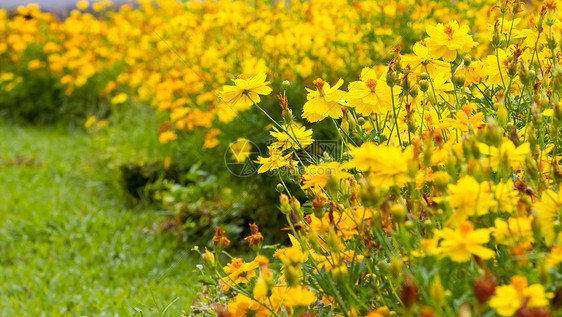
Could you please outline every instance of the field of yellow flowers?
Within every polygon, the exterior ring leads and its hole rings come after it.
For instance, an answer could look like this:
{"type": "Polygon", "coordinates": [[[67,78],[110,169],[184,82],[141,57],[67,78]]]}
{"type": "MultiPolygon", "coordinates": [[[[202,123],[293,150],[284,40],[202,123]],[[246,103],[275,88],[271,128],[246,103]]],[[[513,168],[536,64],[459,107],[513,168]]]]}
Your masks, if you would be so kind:
{"type": "Polygon", "coordinates": [[[89,132],[104,134],[120,113],[145,104],[156,110],[159,149],[167,153],[159,174],[164,175],[177,164],[194,164],[186,179],[164,180],[155,190],[153,204],[170,212],[174,230],[205,238],[197,271],[202,290],[183,316],[359,316],[376,317],[399,316],[562,316],[562,40],[561,3],[555,0],[537,1],[322,1],[142,1],[135,6],[83,1],[63,20],[32,6],[0,12],[0,103],[7,118],[32,121],[83,120],[89,132]],[[275,206],[269,205],[264,192],[276,196],[275,206]],[[245,205],[255,212],[242,214],[240,205],[245,205]]]}

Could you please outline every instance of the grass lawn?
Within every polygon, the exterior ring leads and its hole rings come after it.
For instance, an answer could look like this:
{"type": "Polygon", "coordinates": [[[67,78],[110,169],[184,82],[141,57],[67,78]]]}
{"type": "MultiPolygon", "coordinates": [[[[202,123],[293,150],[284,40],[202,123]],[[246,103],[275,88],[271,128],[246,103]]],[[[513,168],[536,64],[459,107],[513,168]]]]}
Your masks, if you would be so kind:
{"type": "Polygon", "coordinates": [[[186,250],[178,250],[175,237],[160,230],[161,216],[154,212],[128,207],[121,195],[98,176],[103,173],[92,159],[100,155],[93,144],[95,137],[83,131],[44,127],[23,127],[0,123],[0,316],[123,316],[142,315],[135,310],[140,309],[144,316],[178,316],[182,310],[187,310],[195,292],[192,273],[195,263],[192,252],[189,256],[186,250]]]}

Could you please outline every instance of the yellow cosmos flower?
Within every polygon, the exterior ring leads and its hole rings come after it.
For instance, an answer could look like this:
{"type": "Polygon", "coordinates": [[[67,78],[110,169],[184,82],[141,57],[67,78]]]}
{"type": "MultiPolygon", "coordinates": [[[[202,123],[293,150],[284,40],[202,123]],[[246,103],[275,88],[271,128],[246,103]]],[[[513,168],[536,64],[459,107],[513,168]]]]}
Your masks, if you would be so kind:
{"type": "Polygon", "coordinates": [[[440,23],[435,26],[429,25],[426,27],[426,31],[429,36],[425,41],[430,54],[435,58],[442,57],[444,61],[449,62],[454,61],[457,56],[457,51],[462,52],[468,52],[473,47],[477,45],[477,43],[473,41],[472,36],[468,34],[469,30],[468,26],[464,25],[460,27],[457,21],[452,20],[445,25],[440,23]]]}
{"type": "Polygon", "coordinates": [[[439,73],[443,73],[449,71],[450,66],[446,63],[442,61],[436,59],[429,54],[429,50],[426,43],[423,40],[414,44],[413,49],[414,54],[406,55],[402,57],[402,61],[406,64],[410,66],[410,72],[413,74],[419,74],[427,71],[428,74],[432,77],[439,73]]]}
{"type": "Polygon", "coordinates": [[[498,170],[500,164],[511,169],[516,169],[520,168],[520,164],[523,162],[530,152],[530,143],[524,143],[517,147],[514,144],[511,140],[505,138],[500,147],[489,146],[485,144],[480,144],[479,147],[481,153],[490,156],[483,159],[484,164],[489,165],[493,170],[498,170]]]}
{"type": "Polygon", "coordinates": [[[308,92],[307,99],[308,100],[303,107],[303,112],[302,117],[311,122],[315,122],[320,121],[327,117],[339,118],[344,115],[339,102],[343,102],[342,97],[347,93],[337,89],[343,85],[343,81],[341,78],[332,88],[328,83],[321,79],[317,79],[313,82],[317,90],[313,90],[306,88],[308,92]]]}
{"type": "Polygon", "coordinates": [[[511,284],[497,287],[494,296],[491,298],[489,303],[490,307],[494,308],[500,316],[513,316],[521,307],[526,302],[526,308],[539,308],[547,306],[549,302],[543,285],[538,284],[528,285],[527,279],[523,276],[515,276],[511,278],[511,284]]]}
{"type": "Polygon", "coordinates": [[[249,78],[243,75],[238,76],[238,78],[233,80],[235,85],[234,86],[228,85],[223,86],[223,90],[219,93],[222,100],[235,109],[241,111],[246,110],[251,107],[254,103],[258,104],[261,100],[259,95],[267,95],[271,93],[272,89],[268,86],[270,82],[266,80],[266,73],[261,73],[253,77],[249,78]]]}
{"type": "Polygon", "coordinates": [[[238,294],[235,298],[235,302],[228,304],[228,312],[234,316],[246,316],[261,317],[270,316],[271,314],[269,310],[266,307],[259,303],[242,294],[238,294]]]}
{"type": "Polygon", "coordinates": [[[249,140],[244,138],[238,138],[236,142],[230,144],[229,148],[232,154],[232,158],[236,161],[240,163],[246,161],[246,160],[249,156],[251,153],[252,145],[251,145],[249,140]]]}
{"type": "Polygon", "coordinates": [[[436,250],[439,255],[448,257],[455,262],[464,262],[468,261],[475,255],[485,260],[492,258],[495,254],[493,250],[487,248],[481,245],[489,242],[489,235],[490,231],[487,229],[480,229],[474,230],[472,223],[465,221],[460,224],[458,230],[454,230],[450,228],[446,228],[442,231],[437,233],[438,236],[443,239],[440,244],[439,248],[436,250]]]}
{"type": "Polygon", "coordinates": [[[310,291],[307,287],[298,285],[300,286],[296,286],[287,288],[287,296],[284,301],[283,304],[289,307],[305,307],[311,305],[316,299],[314,292],[310,291]]]}
{"type": "Polygon", "coordinates": [[[342,167],[339,162],[331,162],[329,163],[322,163],[318,165],[310,165],[305,168],[305,173],[302,178],[304,179],[302,189],[306,189],[317,186],[325,187],[327,183],[329,178],[334,178],[338,183],[341,179],[354,177],[350,174],[342,170],[342,167]]]}
{"type": "Polygon", "coordinates": [[[217,129],[210,129],[206,135],[205,134],[203,148],[211,148],[216,147],[219,143],[217,136],[221,134],[221,130],[217,129]]]}
{"type": "Polygon", "coordinates": [[[511,217],[506,221],[498,219],[495,220],[495,227],[492,231],[497,243],[513,246],[514,245],[528,245],[533,242],[534,242],[532,226],[533,216],[528,217],[511,217]]]}
{"type": "MultiPolygon", "coordinates": [[[[534,204],[534,208],[538,213],[537,217],[539,221],[541,230],[544,236],[546,241],[548,245],[554,243],[555,237],[554,227],[553,223],[559,218],[562,211],[562,186],[560,186],[558,193],[550,189],[544,192],[541,198],[541,200],[534,204]]],[[[562,240],[562,237],[559,237],[559,240],[562,240]]]]}
{"type": "Polygon", "coordinates": [[[84,11],[82,10],[86,10],[89,6],[89,2],[87,1],[81,1],[77,2],[77,7],[78,9],[84,11]]]}
{"type": "Polygon", "coordinates": [[[112,98],[110,102],[113,104],[121,104],[127,101],[128,97],[126,93],[120,93],[118,94],[112,98]]]}
{"type": "MultiPolygon", "coordinates": [[[[373,113],[385,113],[390,110],[392,110],[392,97],[390,88],[386,84],[386,74],[382,74],[377,80],[376,72],[370,68],[366,67],[361,71],[361,80],[352,82],[349,85],[349,93],[345,95],[345,100],[348,101],[348,106],[356,108],[357,112],[363,115],[369,115],[373,113]]],[[[393,91],[396,95],[400,93],[401,89],[398,87],[393,91]]]]}
{"type": "Polygon", "coordinates": [[[548,256],[546,260],[546,266],[549,268],[556,268],[561,262],[562,264],[562,247],[558,246],[559,247],[553,247],[550,254],[548,256]]]}
{"type": "Polygon", "coordinates": [[[304,148],[313,143],[315,141],[312,137],[313,131],[303,126],[299,126],[295,124],[290,125],[284,125],[283,127],[289,134],[280,131],[275,127],[273,127],[273,131],[269,134],[278,140],[273,145],[284,150],[291,148],[298,149],[302,146],[304,148]]]}
{"type": "Polygon", "coordinates": [[[495,202],[487,184],[479,183],[472,177],[467,175],[462,177],[457,183],[448,185],[448,188],[450,192],[449,201],[451,208],[453,208],[453,219],[458,222],[462,221],[473,215],[479,216],[482,215],[487,214],[495,202]]]}
{"type": "Polygon", "coordinates": [[[163,144],[165,144],[172,140],[176,140],[178,136],[177,135],[174,131],[165,131],[159,134],[159,142],[163,144]]]}
{"type": "Polygon", "coordinates": [[[263,173],[277,169],[286,166],[294,167],[299,163],[290,159],[292,152],[285,155],[283,153],[278,147],[272,145],[268,147],[270,156],[265,158],[259,155],[255,163],[261,164],[260,169],[259,167],[258,173],[263,173]]]}
{"type": "Polygon", "coordinates": [[[411,155],[411,147],[403,152],[398,148],[382,145],[377,145],[371,142],[365,142],[359,147],[351,147],[349,154],[354,158],[350,162],[350,166],[354,167],[363,172],[369,172],[369,175],[374,185],[377,186],[387,187],[408,181],[409,177],[407,176],[408,168],[408,162],[411,155]]]}

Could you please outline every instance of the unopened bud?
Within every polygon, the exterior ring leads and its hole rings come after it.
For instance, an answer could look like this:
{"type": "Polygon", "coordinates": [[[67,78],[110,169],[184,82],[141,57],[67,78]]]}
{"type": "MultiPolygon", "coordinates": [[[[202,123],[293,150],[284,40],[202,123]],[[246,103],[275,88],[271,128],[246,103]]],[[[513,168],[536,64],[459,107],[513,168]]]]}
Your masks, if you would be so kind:
{"type": "Polygon", "coordinates": [[[290,81],[286,80],[285,79],[282,83],[282,87],[286,89],[287,88],[291,86],[291,85],[290,81]]]}
{"type": "Polygon", "coordinates": [[[405,207],[399,204],[395,204],[391,206],[390,211],[391,214],[395,222],[402,222],[404,219],[406,215],[405,207]]]}
{"type": "Polygon", "coordinates": [[[397,257],[393,257],[391,260],[390,265],[390,269],[391,275],[395,280],[399,278],[400,277],[402,273],[403,267],[402,261],[398,258],[397,257]]]}
{"type": "Polygon", "coordinates": [[[284,191],[284,187],[283,184],[279,183],[276,186],[276,191],[280,193],[282,193],[284,191]]]}
{"type": "Polygon", "coordinates": [[[363,117],[359,117],[357,120],[357,124],[360,126],[363,126],[365,123],[366,122],[364,118],[363,117]]]}
{"type": "Polygon", "coordinates": [[[411,311],[411,310],[418,299],[418,289],[411,275],[407,275],[409,276],[406,276],[404,285],[403,285],[401,293],[402,301],[407,311],[411,311]]]}
{"type": "Polygon", "coordinates": [[[464,87],[465,81],[465,75],[463,74],[455,74],[453,78],[453,82],[454,86],[458,89],[464,87]]]}
{"type": "Polygon", "coordinates": [[[418,82],[419,87],[422,92],[427,92],[429,88],[429,84],[430,86],[429,80],[425,79],[423,79],[418,82]]]}
{"type": "Polygon", "coordinates": [[[444,288],[441,282],[441,278],[437,275],[433,280],[430,285],[430,295],[432,300],[437,306],[438,307],[442,306],[444,302],[445,296],[444,288]]]}
{"type": "Polygon", "coordinates": [[[211,268],[213,268],[215,265],[215,257],[213,253],[206,249],[204,254],[203,257],[204,264],[211,268]]]}

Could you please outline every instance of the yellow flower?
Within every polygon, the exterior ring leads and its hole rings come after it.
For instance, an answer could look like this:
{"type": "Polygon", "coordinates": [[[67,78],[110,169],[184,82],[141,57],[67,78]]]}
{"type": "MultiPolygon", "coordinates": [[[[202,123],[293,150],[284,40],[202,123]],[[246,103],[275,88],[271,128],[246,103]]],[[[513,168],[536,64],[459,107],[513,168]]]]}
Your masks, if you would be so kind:
{"type": "Polygon", "coordinates": [[[527,279],[523,276],[516,275],[511,278],[511,284],[497,287],[494,296],[491,298],[489,303],[490,307],[494,308],[500,316],[513,316],[526,301],[526,307],[531,309],[544,307],[549,304],[545,291],[544,286],[538,284],[528,285],[527,279]]]}
{"type": "Polygon", "coordinates": [[[427,73],[432,77],[438,73],[441,73],[449,71],[449,65],[443,61],[437,60],[429,54],[429,50],[425,42],[421,41],[414,44],[413,49],[414,54],[408,55],[402,57],[402,61],[406,64],[410,66],[410,73],[417,74],[425,72],[427,66],[427,73]]]}
{"type": "MultiPolygon", "coordinates": [[[[344,96],[348,102],[348,106],[356,108],[357,112],[363,115],[369,115],[373,113],[385,113],[390,110],[392,110],[392,98],[391,91],[386,82],[386,74],[382,74],[377,80],[375,71],[370,68],[366,67],[361,71],[361,80],[352,82],[349,85],[349,93],[344,96]]],[[[397,86],[393,93],[399,94],[401,89],[397,86]]]]}
{"type": "Polygon", "coordinates": [[[477,45],[477,43],[473,41],[472,36],[468,35],[469,30],[468,26],[464,25],[460,27],[457,21],[452,20],[445,25],[440,23],[435,26],[429,25],[426,27],[426,31],[429,37],[425,39],[426,44],[432,57],[437,58],[442,57],[444,61],[449,62],[454,61],[457,56],[457,51],[462,52],[468,52],[473,47],[477,45]]]}
{"type": "Polygon", "coordinates": [[[233,260],[223,268],[224,272],[230,275],[224,278],[225,285],[223,286],[223,290],[229,290],[231,285],[242,283],[248,283],[252,277],[258,276],[255,271],[259,266],[259,263],[254,261],[250,262],[245,262],[239,258],[233,258],[233,260]]]}
{"type": "Polygon", "coordinates": [[[284,301],[283,304],[289,307],[303,307],[311,305],[316,299],[314,292],[310,291],[307,287],[299,285],[300,286],[288,287],[287,290],[287,296],[284,301]]]}
{"type": "Polygon", "coordinates": [[[500,147],[489,146],[485,144],[480,144],[479,147],[481,153],[490,156],[483,159],[484,164],[489,165],[492,169],[496,170],[500,167],[500,163],[504,166],[512,169],[516,169],[520,168],[520,165],[530,153],[530,143],[524,143],[517,147],[514,144],[511,140],[505,138],[500,147]]]}
{"type": "Polygon", "coordinates": [[[339,103],[343,102],[342,98],[345,94],[345,92],[337,89],[343,85],[343,81],[341,78],[332,88],[328,83],[321,79],[317,79],[313,82],[317,90],[305,89],[309,92],[307,96],[307,101],[303,107],[303,112],[302,117],[311,122],[321,121],[328,116],[334,118],[339,118],[343,116],[343,112],[339,103]]]}
{"type": "Polygon", "coordinates": [[[495,220],[495,227],[492,231],[497,243],[509,245],[528,245],[534,241],[532,226],[533,216],[528,217],[512,217],[505,221],[498,219],[495,220]]]}
{"type": "Polygon", "coordinates": [[[466,175],[461,178],[457,183],[448,185],[448,188],[451,193],[448,199],[451,207],[454,210],[453,214],[453,218],[458,222],[462,221],[473,215],[479,216],[482,215],[487,214],[494,203],[494,199],[486,184],[478,183],[473,177],[466,175]]]}
{"type": "Polygon", "coordinates": [[[561,262],[562,264],[562,247],[558,246],[559,247],[553,247],[550,254],[548,256],[546,260],[546,266],[549,268],[556,268],[561,262]]]}
{"type": "Polygon", "coordinates": [[[275,130],[270,132],[270,135],[276,138],[278,140],[273,145],[283,150],[290,149],[288,148],[300,149],[300,147],[304,148],[313,143],[315,141],[312,137],[312,130],[307,130],[306,127],[294,124],[292,125],[284,125],[283,128],[289,133],[281,132],[275,127],[272,128],[275,130]],[[297,144],[294,140],[298,141],[297,144]]]}
{"type": "Polygon", "coordinates": [[[219,93],[222,100],[235,109],[241,111],[246,110],[251,107],[254,103],[258,104],[261,100],[259,95],[267,95],[271,93],[272,89],[268,86],[271,82],[265,81],[267,77],[265,73],[261,73],[253,77],[247,78],[243,75],[238,76],[238,78],[233,80],[235,85],[234,86],[228,85],[223,86],[223,90],[219,93]]]}
{"type": "Polygon", "coordinates": [[[172,140],[176,140],[178,136],[177,135],[174,131],[165,131],[159,134],[159,142],[163,144],[165,144],[172,140]]]}
{"type": "Polygon", "coordinates": [[[81,1],[77,2],[77,8],[82,11],[87,9],[89,5],[89,2],[87,1],[81,1]]]}
{"type": "Polygon", "coordinates": [[[353,158],[350,162],[350,166],[354,167],[363,172],[370,172],[369,175],[375,186],[380,186],[387,187],[405,182],[410,178],[407,175],[410,150],[403,152],[398,148],[382,145],[377,145],[371,142],[366,142],[358,147],[351,147],[350,154],[353,158]]]}
{"type": "Polygon", "coordinates": [[[261,317],[270,316],[271,314],[269,310],[266,307],[259,303],[242,294],[237,294],[233,303],[228,304],[228,312],[234,316],[246,316],[261,317]]]}
{"type": "Polygon", "coordinates": [[[236,161],[240,163],[246,161],[246,160],[249,156],[251,153],[252,146],[250,143],[250,141],[244,138],[238,138],[236,142],[230,144],[229,148],[232,154],[232,158],[236,161]]]}
{"type": "Polygon", "coordinates": [[[28,69],[31,71],[33,71],[40,68],[44,66],[44,62],[43,64],[40,60],[37,59],[34,59],[28,63],[28,69]]]}
{"type": "Polygon", "coordinates": [[[211,148],[216,147],[219,143],[217,136],[221,134],[221,130],[217,129],[210,129],[206,135],[205,134],[203,148],[211,148]]]}
{"type": "Polygon", "coordinates": [[[112,98],[110,102],[113,104],[121,104],[125,102],[128,98],[127,94],[125,93],[120,93],[118,94],[112,98]]]}
{"type": "Polygon", "coordinates": [[[89,128],[94,124],[97,122],[97,118],[94,116],[89,116],[86,121],[84,125],[86,127],[84,128],[89,128]]]}
{"type": "MultiPolygon", "coordinates": [[[[541,200],[534,204],[534,209],[536,209],[538,213],[537,218],[539,222],[542,234],[544,235],[546,241],[549,245],[555,242],[555,236],[554,227],[553,223],[559,218],[562,211],[562,186],[560,186],[558,193],[550,189],[545,191],[542,195],[541,200]]],[[[559,240],[562,240],[562,237],[559,237],[559,240]]]]}
{"type": "Polygon", "coordinates": [[[473,226],[471,222],[465,221],[460,224],[458,230],[454,230],[450,228],[446,228],[442,231],[437,233],[439,237],[443,239],[440,244],[439,248],[436,250],[439,255],[449,257],[455,262],[464,262],[468,261],[475,255],[485,260],[493,257],[495,252],[481,245],[489,241],[489,229],[481,229],[473,230],[473,226]]]}
{"type": "Polygon", "coordinates": [[[342,170],[342,167],[339,162],[331,162],[329,163],[322,163],[318,165],[310,165],[305,168],[305,173],[302,178],[304,179],[302,189],[306,189],[317,186],[325,187],[327,183],[329,178],[332,178],[338,182],[342,179],[354,177],[350,174],[342,170]]]}
{"type": "Polygon", "coordinates": [[[259,167],[258,173],[263,173],[277,169],[286,166],[292,167],[297,166],[298,162],[291,160],[292,152],[285,155],[283,153],[278,147],[272,145],[268,147],[270,157],[265,158],[259,155],[255,163],[261,164],[260,169],[259,167]]]}

